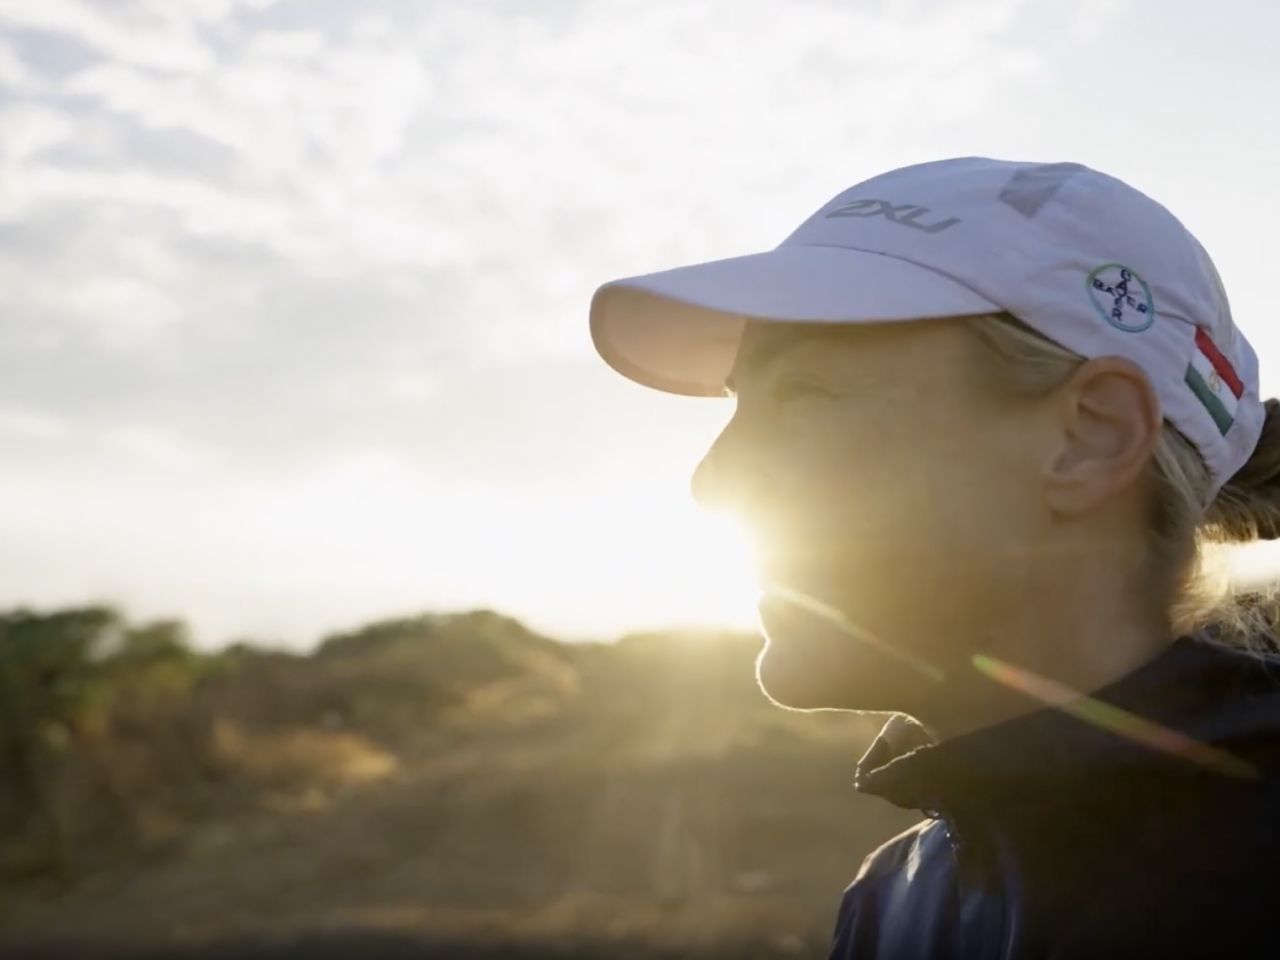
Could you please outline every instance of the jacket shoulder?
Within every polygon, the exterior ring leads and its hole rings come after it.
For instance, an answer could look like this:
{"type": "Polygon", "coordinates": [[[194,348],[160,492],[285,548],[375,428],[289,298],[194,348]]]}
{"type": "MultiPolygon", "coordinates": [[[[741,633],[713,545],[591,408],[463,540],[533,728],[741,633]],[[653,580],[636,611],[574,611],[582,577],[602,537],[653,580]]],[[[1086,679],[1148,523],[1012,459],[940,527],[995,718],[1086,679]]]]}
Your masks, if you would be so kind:
{"type": "Polygon", "coordinates": [[[931,956],[946,943],[949,936],[950,905],[953,883],[949,837],[944,822],[926,819],[883,844],[865,858],[853,882],[844,890],[829,958],[833,960],[888,956],[931,956]]]}
{"type": "Polygon", "coordinates": [[[843,891],[836,929],[850,925],[869,912],[875,913],[885,901],[898,899],[920,872],[923,864],[948,845],[945,825],[940,821],[924,820],[884,843],[865,857],[854,879],[843,891]]]}
{"type": "Polygon", "coordinates": [[[886,842],[866,856],[855,878],[846,890],[846,895],[859,885],[876,881],[903,871],[913,875],[923,857],[936,847],[947,843],[945,824],[938,820],[927,819],[909,828],[886,842]]]}

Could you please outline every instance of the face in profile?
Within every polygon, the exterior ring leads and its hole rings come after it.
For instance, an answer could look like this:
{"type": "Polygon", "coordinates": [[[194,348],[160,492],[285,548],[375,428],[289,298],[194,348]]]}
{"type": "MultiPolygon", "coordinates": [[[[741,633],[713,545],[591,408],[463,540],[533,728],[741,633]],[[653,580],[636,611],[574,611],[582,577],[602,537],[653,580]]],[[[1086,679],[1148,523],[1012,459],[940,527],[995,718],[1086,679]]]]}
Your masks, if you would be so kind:
{"type": "Polygon", "coordinates": [[[694,494],[705,506],[734,512],[752,537],[762,588],[760,618],[767,640],[758,665],[759,681],[769,697],[789,707],[913,711],[938,692],[939,676],[966,669],[973,652],[958,646],[1017,588],[1020,560],[1039,516],[1034,490],[1035,448],[1026,444],[1029,416],[979,389],[971,337],[958,320],[857,326],[748,324],[729,384],[737,403],[735,414],[694,474],[694,494]]]}

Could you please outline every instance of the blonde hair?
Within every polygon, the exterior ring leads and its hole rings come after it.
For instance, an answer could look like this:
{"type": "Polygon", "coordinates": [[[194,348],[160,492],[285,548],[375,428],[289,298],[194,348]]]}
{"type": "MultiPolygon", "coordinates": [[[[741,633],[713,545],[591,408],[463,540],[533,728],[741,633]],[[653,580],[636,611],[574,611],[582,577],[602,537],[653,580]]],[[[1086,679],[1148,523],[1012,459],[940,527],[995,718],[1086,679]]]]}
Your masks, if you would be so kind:
{"type": "MultiPolygon", "coordinates": [[[[1149,507],[1146,575],[1149,587],[1179,634],[1199,632],[1211,641],[1271,660],[1280,659],[1280,606],[1275,589],[1240,591],[1213,562],[1219,546],[1280,538],[1280,400],[1266,400],[1266,416],[1261,438],[1250,460],[1223,486],[1207,509],[1202,506],[1210,486],[1209,471],[1194,445],[1165,420],[1149,471],[1153,493],[1149,507]]],[[[1084,359],[1036,332],[1009,314],[972,318],[969,325],[977,340],[985,379],[1006,394],[1025,397],[1044,396],[1070,377],[1084,359]]]]}

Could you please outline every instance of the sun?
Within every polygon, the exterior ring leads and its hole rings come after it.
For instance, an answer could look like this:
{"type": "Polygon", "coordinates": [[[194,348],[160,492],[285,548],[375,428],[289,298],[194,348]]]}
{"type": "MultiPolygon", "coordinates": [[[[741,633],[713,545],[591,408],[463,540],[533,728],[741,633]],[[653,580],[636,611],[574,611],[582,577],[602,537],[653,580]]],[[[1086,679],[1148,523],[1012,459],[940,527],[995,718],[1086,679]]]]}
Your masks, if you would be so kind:
{"type": "Polygon", "coordinates": [[[756,624],[757,581],[744,531],[730,516],[703,511],[687,497],[680,500],[655,498],[644,507],[613,515],[610,557],[603,568],[614,572],[616,588],[603,592],[635,610],[636,617],[656,624],[666,622],[674,625],[749,628],[756,624]]]}
{"type": "Polygon", "coordinates": [[[757,582],[746,537],[732,518],[704,511],[693,502],[686,482],[633,477],[624,483],[613,483],[593,497],[575,499],[561,510],[527,512],[513,519],[508,531],[518,543],[536,546],[536,552],[513,551],[488,563],[489,582],[514,608],[529,611],[538,623],[563,624],[572,634],[615,634],[668,627],[699,627],[753,629],[757,624],[757,582]]]}
{"type": "Polygon", "coordinates": [[[757,575],[752,562],[749,542],[741,525],[728,515],[709,513],[695,509],[685,534],[692,560],[706,559],[689,573],[691,585],[702,593],[700,601],[689,597],[689,611],[708,623],[744,627],[754,626],[757,621],[756,609],[759,591],[757,575]]]}

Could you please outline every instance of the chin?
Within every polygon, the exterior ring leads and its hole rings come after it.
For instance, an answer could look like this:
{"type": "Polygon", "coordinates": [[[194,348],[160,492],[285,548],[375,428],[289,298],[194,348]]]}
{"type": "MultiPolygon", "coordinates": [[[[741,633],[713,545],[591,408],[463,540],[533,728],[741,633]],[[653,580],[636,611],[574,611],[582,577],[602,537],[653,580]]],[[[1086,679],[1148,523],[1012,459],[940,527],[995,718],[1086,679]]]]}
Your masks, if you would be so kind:
{"type": "Polygon", "coordinates": [[[763,615],[760,622],[767,640],[756,661],[756,677],[761,690],[773,703],[786,708],[805,711],[838,710],[869,712],[892,712],[903,710],[914,698],[904,685],[910,686],[913,678],[905,677],[901,668],[843,633],[833,629],[814,629],[812,624],[798,625],[789,618],[784,622],[772,622],[763,615]]]}
{"type": "Polygon", "coordinates": [[[756,679],[761,690],[772,703],[788,709],[806,711],[829,709],[856,709],[847,704],[847,691],[841,690],[829,675],[824,676],[822,671],[809,669],[779,656],[774,641],[768,640],[756,661],[756,679]]]}

